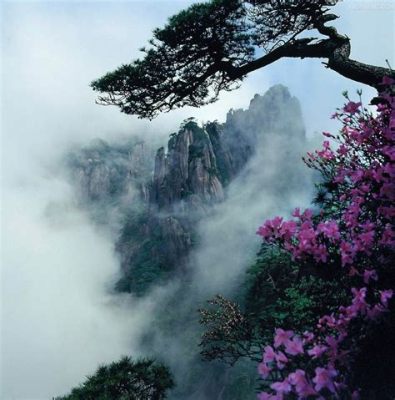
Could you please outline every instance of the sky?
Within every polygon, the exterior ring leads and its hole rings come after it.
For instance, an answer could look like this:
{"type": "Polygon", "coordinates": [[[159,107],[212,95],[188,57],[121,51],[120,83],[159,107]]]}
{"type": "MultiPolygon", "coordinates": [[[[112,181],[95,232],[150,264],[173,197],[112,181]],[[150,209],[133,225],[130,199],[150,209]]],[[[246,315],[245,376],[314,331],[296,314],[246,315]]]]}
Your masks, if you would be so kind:
{"type": "MultiPolygon", "coordinates": [[[[59,175],[60,166],[59,159],[71,146],[85,144],[97,137],[109,140],[127,135],[144,133],[148,139],[159,137],[163,138],[176,129],[184,118],[195,116],[199,121],[224,120],[228,108],[246,108],[255,93],[264,93],[272,84],[283,83],[300,100],[308,135],[336,127],[328,116],[343,102],[341,91],[347,90],[352,93],[363,86],[352,82],[323,67],[318,60],[282,60],[249,76],[239,90],[224,94],[217,103],[198,109],[182,109],[160,116],[151,122],[123,115],[116,108],[97,106],[89,84],[92,80],[138,56],[138,49],[149,39],[152,29],[163,24],[169,16],[193,2],[177,1],[46,1],[5,1],[1,2],[1,186],[1,286],[2,326],[1,349],[1,399],[45,399],[68,390],[76,381],[99,363],[109,361],[134,348],[131,332],[144,329],[142,319],[130,313],[130,299],[107,297],[108,284],[116,277],[118,264],[108,232],[98,230],[76,206],[72,189],[59,175]]],[[[339,30],[351,38],[353,59],[385,67],[385,58],[394,67],[395,4],[390,0],[348,0],[339,3],[335,10],[342,17],[335,23],[339,30]]],[[[148,302],[137,308],[146,314],[153,305],[148,302]]],[[[363,87],[365,102],[374,94],[371,89],[363,87]]]]}

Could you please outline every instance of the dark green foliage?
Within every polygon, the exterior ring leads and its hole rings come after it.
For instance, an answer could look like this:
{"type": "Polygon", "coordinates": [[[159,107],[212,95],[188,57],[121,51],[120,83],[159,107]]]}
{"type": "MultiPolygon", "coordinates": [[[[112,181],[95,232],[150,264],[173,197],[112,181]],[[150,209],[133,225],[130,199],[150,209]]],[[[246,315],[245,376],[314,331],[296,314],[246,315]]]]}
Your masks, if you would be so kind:
{"type": "Polygon", "coordinates": [[[384,317],[378,324],[371,326],[364,336],[360,344],[361,350],[358,355],[353,364],[354,380],[354,385],[361,388],[361,399],[365,400],[390,400],[394,399],[395,387],[395,364],[394,360],[395,354],[395,342],[394,338],[395,326],[395,308],[393,303],[385,319],[384,317]]]}
{"type": "Polygon", "coordinates": [[[161,400],[166,398],[166,392],[174,386],[173,379],[167,367],[161,364],[148,359],[133,361],[128,357],[124,357],[120,361],[105,365],[99,367],[93,376],[88,376],[85,382],[78,387],[74,388],[69,395],[56,398],[56,400],[161,400]]]}
{"type": "Polygon", "coordinates": [[[221,359],[232,364],[242,358],[248,358],[255,361],[261,361],[263,347],[272,340],[274,329],[280,327],[293,330],[301,333],[306,330],[314,330],[318,318],[322,315],[330,314],[348,299],[349,295],[342,280],[321,278],[318,273],[314,273],[314,269],[299,265],[291,260],[290,255],[275,246],[263,244],[256,263],[250,267],[245,284],[240,288],[241,306],[220,296],[210,301],[211,308],[201,310],[201,322],[206,329],[201,342],[203,357],[208,360],[221,359]]]}
{"type": "Polygon", "coordinates": [[[314,326],[319,316],[329,314],[336,309],[346,297],[345,286],[341,280],[328,280],[320,278],[318,272],[314,274],[314,270],[305,267],[301,270],[301,266],[291,260],[289,255],[274,246],[263,245],[257,261],[249,270],[250,277],[247,282],[246,313],[255,320],[255,324],[267,327],[267,335],[271,336],[275,327],[281,326],[285,329],[292,329],[301,332],[314,326]]]}
{"type": "Polygon", "coordinates": [[[92,83],[94,90],[108,93],[108,97],[101,97],[100,101],[118,104],[121,108],[121,111],[130,114],[136,113],[144,117],[153,117],[159,112],[173,107],[186,105],[199,106],[213,101],[221,89],[230,90],[236,83],[226,73],[218,71],[218,64],[228,59],[239,65],[246,60],[250,60],[254,52],[242,23],[244,12],[238,0],[214,0],[207,3],[198,3],[170,18],[168,24],[162,29],[155,29],[149,49],[141,49],[145,54],[144,60],[139,59],[108,74],[92,83]],[[211,87],[215,90],[210,95],[211,87]]]}
{"type": "Polygon", "coordinates": [[[99,103],[117,105],[125,114],[135,114],[143,118],[152,118],[161,112],[188,105],[198,107],[215,101],[222,90],[230,91],[236,88],[248,73],[268,65],[284,57],[305,58],[328,58],[327,66],[348,78],[376,87],[385,75],[390,76],[394,73],[389,69],[367,65],[349,59],[350,47],[350,38],[338,33],[334,28],[325,25],[338,17],[328,13],[330,7],[336,4],[338,0],[213,0],[202,3],[196,3],[170,18],[163,29],[155,29],[148,48],[141,48],[145,58],[135,60],[130,64],[126,64],[94,81],[91,85],[94,90],[103,94],[99,96],[99,103]],[[307,37],[306,32],[312,33],[313,37],[307,37]],[[342,57],[335,56],[342,53],[342,57]]]}
{"type": "Polygon", "coordinates": [[[337,281],[327,281],[313,276],[309,276],[301,278],[301,280],[285,290],[283,296],[278,299],[273,316],[275,322],[275,326],[280,326],[301,332],[315,326],[318,317],[326,312],[335,311],[346,297],[346,292],[337,281]]]}
{"type": "Polygon", "coordinates": [[[215,361],[209,364],[202,360],[198,352],[202,328],[199,324],[196,309],[201,303],[201,299],[194,291],[190,281],[186,278],[172,295],[162,300],[157,309],[156,317],[149,332],[144,339],[143,344],[144,351],[153,356],[160,356],[164,350],[171,354],[168,363],[177,378],[177,385],[169,394],[169,398],[182,400],[192,398],[210,399],[222,395],[225,400],[255,400],[254,386],[257,380],[256,371],[256,366],[248,360],[241,361],[234,367],[225,366],[220,361],[215,361]],[[159,340],[161,345],[158,353],[154,353],[157,346],[154,340],[159,340]]]}
{"type": "Polygon", "coordinates": [[[160,221],[160,217],[154,215],[150,215],[148,211],[142,211],[129,215],[121,231],[117,245],[117,249],[123,258],[121,262],[124,269],[124,276],[117,283],[116,288],[118,291],[135,293],[138,296],[144,295],[151,287],[167,281],[175,272],[176,267],[175,263],[178,255],[171,246],[171,242],[168,239],[163,225],[160,221]]]}
{"type": "MultiPolygon", "coordinates": [[[[256,398],[255,389],[257,382],[256,364],[248,361],[248,360],[241,361],[235,366],[225,369],[227,376],[227,381],[223,391],[223,398],[228,400],[255,400],[256,398]]],[[[223,371],[224,367],[222,364],[221,368],[223,371]]]]}

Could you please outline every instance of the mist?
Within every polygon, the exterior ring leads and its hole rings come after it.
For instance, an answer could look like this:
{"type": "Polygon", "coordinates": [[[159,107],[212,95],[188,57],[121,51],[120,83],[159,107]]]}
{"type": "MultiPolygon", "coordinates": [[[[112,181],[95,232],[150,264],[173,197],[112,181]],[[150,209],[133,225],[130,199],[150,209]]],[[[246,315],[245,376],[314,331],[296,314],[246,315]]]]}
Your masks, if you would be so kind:
{"type": "MultiPolygon", "coordinates": [[[[198,230],[201,241],[194,255],[196,264],[194,283],[199,290],[207,295],[212,296],[219,293],[227,293],[243,281],[246,268],[253,263],[261,242],[256,234],[257,229],[264,220],[279,215],[287,218],[295,207],[309,207],[313,187],[312,176],[309,171],[304,165],[301,158],[308,146],[306,142],[298,142],[299,138],[282,138],[269,132],[259,138],[255,153],[242,172],[229,186],[226,200],[215,208],[209,218],[203,220],[200,224],[198,230]],[[290,159],[287,163],[286,157],[290,157],[294,174],[290,178],[290,159]]],[[[287,121],[283,121],[284,125],[291,122],[292,117],[287,121]]]]}
{"type": "Polygon", "coordinates": [[[67,391],[85,375],[96,368],[98,364],[112,361],[123,354],[139,353],[133,340],[144,327],[144,318],[132,309],[149,314],[150,306],[148,301],[137,306],[130,297],[110,295],[108,289],[117,271],[117,260],[114,255],[111,241],[105,232],[98,231],[76,207],[70,186],[53,177],[34,179],[27,185],[10,188],[2,206],[8,211],[3,217],[4,245],[2,280],[2,297],[8,301],[2,303],[2,324],[2,399],[48,398],[67,391]]]}
{"type": "MultiPolygon", "coordinates": [[[[104,23],[103,17],[111,6],[104,4],[92,12],[96,5],[81,4],[70,7],[65,3],[2,3],[2,217],[2,247],[1,298],[2,302],[1,373],[1,399],[48,399],[67,392],[95,370],[99,364],[113,361],[124,355],[139,356],[136,340],[144,329],[152,306],[149,299],[137,301],[123,295],[113,295],[113,284],[119,272],[119,261],[114,252],[111,230],[96,225],[79,206],[74,188],[68,182],[62,162],[65,153],[75,146],[79,147],[93,138],[123,137],[134,132],[149,132],[150,127],[140,121],[131,121],[114,109],[103,113],[104,109],[95,105],[89,82],[103,71],[121,61],[127,54],[117,55],[108,42],[125,40],[123,48],[128,49],[130,29],[104,23]],[[98,50],[107,37],[106,56],[98,50]]],[[[143,35],[134,34],[136,42],[143,40],[153,26],[145,23],[141,15],[124,15],[116,6],[113,15],[125,21],[136,20],[134,28],[143,35]]]]}
{"type": "MultiPolygon", "coordinates": [[[[163,24],[168,16],[191,3],[182,1],[138,2],[9,2],[1,3],[2,37],[2,121],[1,306],[1,397],[6,400],[45,399],[66,393],[96,369],[98,364],[113,361],[125,354],[135,357],[142,355],[140,341],[152,323],[160,301],[179,290],[177,281],[155,291],[140,300],[124,294],[114,294],[113,286],[119,276],[119,260],[114,250],[113,226],[98,225],[80,204],[62,161],[70,149],[84,146],[95,138],[118,141],[130,136],[142,136],[155,147],[166,142],[168,134],[177,129],[184,117],[195,116],[199,121],[224,120],[228,109],[246,108],[256,91],[262,93],[274,83],[283,82],[301,99],[308,136],[320,128],[327,129],[328,116],[341,101],[341,90],[359,87],[336,76],[333,93],[317,101],[334,77],[315,62],[281,62],[270,70],[253,74],[236,93],[224,93],[219,102],[200,109],[183,109],[161,116],[151,123],[120,114],[116,109],[96,106],[89,82],[117,66],[134,58],[155,27],[163,24]],[[306,94],[306,74],[312,84],[306,94]],[[293,78],[288,72],[291,65],[293,78]]],[[[261,165],[281,151],[281,142],[268,144],[262,141],[246,169],[229,187],[226,201],[215,209],[212,215],[199,226],[200,246],[193,255],[195,268],[193,299],[231,290],[254,256],[260,244],[254,232],[261,221],[274,213],[287,214],[293,206],[307,204],[310,193],[305,187],[280,203],[267,186],[278,168],[274,158],[271,169],[262,170],[261,165]]],[[[356,56],[370,54],[374,61],[392,57],[390,40],[378,45],[372,40],[368,52],[365,39],[356,43],[356,56]]],[[[375,23],[356,23],[344,4],[345,23],[352,38],[354,33],[374,36],[375,31],[365,29],[375,23]]],[[[359,14],[357,21],[384,18],[380,10],[354,10],[359,14]]],[[[186,352],[173,340],[167,354],[177,365],[177,356],[186,352]]],[[[166,347],[170,343],[163,339],[158,348],[166,347]]]]}
{"type": "MultiPolygon", "coordinates": [[[[95,138],[119,141],[131,136],[141,136],[155,144],[164,142],[171,131],[178,128],[180,121],[190,115],[190,111],[182,110],[151,123],[121,115],[116,109],[97,106],[89,84],[96,77],[135,55],[154,27],[163,23],[169,14],[185,6],[183,2],[172,2],[157,6],[158,15],[149,20],[150,8],[109,3],[96,4],[30,3],[2,3],[2,69],[2,261],[1,289],[2,311],[1,364],[1,398],[6,399],[46,399],[65,393],[78,384],[100,364],[116,360],[123,355],[140,356],[139,339],[151,321],[150,316],[155,303],[155,296],[139,300],[123,295],[114,295],[113,286],[119,275],[119,261],[114,251],[113,226],[98,226],[78,201],[78,195],[69,180],[62,158],[72,149],[82,147],[95,138]]],[[[237,106],[249,98],[245,98],[231,99],[226,95],[222,103],[199,115],[211,118],[219,114],[216,110],[237,106]]]]}

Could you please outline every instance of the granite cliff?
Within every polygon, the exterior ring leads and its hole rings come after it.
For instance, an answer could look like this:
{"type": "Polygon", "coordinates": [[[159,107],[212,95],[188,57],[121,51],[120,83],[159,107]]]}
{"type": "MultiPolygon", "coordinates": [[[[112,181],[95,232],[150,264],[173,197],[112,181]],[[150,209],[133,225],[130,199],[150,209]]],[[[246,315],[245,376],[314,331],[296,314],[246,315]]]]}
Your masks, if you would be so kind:
{"type": "MultiPolygon", "coordinates": [[[[213,205],[225,200],[227,186],[247,165],[259,142],[266,141],[269,147],[273,142],[280,143],[283,149],[280,155],[283,167],[277,175],[287,175],[286,187],[277,187],[281,179],[273,179],[273,189],[284,194],[298,184],[295,168],[299,157],[298,151],[305,143],[305,135],[299,103],[284,86],[278,85],[273,87],[264,95],[255,95],[247,110],[229,110],[225,123],[210,122],[201,127],[192,119],[184,121],[178,132],[171,134],[166,147],[159,148],[155,155],[151,147],[136,139],[122,144],[109,144],[99,140],[84,149],[74,152],[69,158],[69,164],[82,201],[93,211],[95,218],[104,223],[117,209],[119,234],[116,243],[116,249],[120,256],[122,276],[115,286],[117,290],[142,295],[155,285],[162,283],[177,275],[186,274],[189,252],[197,240],[195,226],[203,218],[207,218],[213,205]]],[[[261,168],[270,168],[270,161],[261,168]]]]}

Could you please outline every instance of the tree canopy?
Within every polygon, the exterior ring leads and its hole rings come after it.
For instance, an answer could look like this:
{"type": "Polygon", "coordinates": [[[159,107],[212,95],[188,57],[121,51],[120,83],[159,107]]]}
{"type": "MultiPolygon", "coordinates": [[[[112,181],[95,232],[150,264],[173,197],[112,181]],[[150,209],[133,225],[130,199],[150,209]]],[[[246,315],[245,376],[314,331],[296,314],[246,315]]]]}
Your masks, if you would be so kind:
{"type": "Polygon", "coordinates": [[[123,357],[120,361],[105,365],[99,367],[93,376],[88,376],[85,382],[78,387],[74,388],[69,395],[57,398],[54,400],[161,400],[166,398],[166,391],[174,386],[173,379],[167,367],[152,360],[145,359],[134,361],[127,357],[123,357]]]}
{"type": "Polygon", "coordinates": [[[134,114],[142,118],[154,118],[158,113],[189,105],[197,107],[216,101],[220,92],[236,89],[248,73],[266,66],[282,58],[314,58],[327,59],[324,63],[327,67],[348,78],[377,88],[384,76],[393,76],[394,72],[390,69],[369,65],[350,59],[350,39],[327,24],[339,17],[329,11],[339,0],[212,0],[207,2],[195,4],[171,17],[163,29],[156,28],[147,48],[143,47],[144,57],[124,65],[92,82],[92,88],[100,93],[97,103],[107,105],[117,105],[125,114],[134,114]]]}

